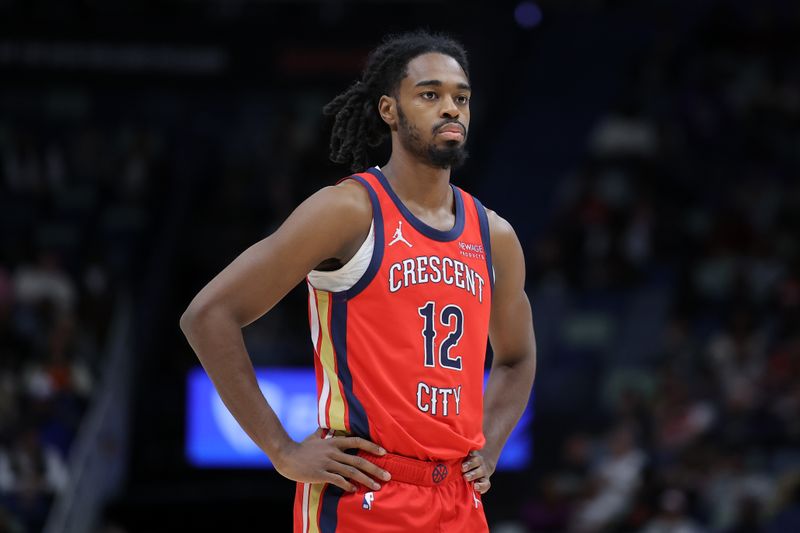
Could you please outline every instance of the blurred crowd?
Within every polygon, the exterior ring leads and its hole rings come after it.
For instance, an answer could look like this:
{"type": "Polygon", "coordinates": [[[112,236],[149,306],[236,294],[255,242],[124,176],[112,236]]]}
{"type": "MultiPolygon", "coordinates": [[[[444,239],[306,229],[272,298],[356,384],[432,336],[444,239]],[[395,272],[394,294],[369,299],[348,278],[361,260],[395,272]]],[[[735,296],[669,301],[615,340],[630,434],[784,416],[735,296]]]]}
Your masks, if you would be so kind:
{"type": "Polygon", "coordinates": [[[772,3],[774,10],[757,3],[720,3],[689,36],[664,33],[640,59],[615,110],[598,121],[589,137],[586,160],[562,184],[550,229],[528,248],[536,327],[556,322],[556,340],[540,347],[539,407],[547,421],[537,425],[538,441],[560,459],[552,468],[545,468],[521,514],[526,530],[589,532],[800,532],[800,105],[800,10],[788,3],[772,3]],[[576,387],[574,399],[564,394],[563,383],[576,387]]]}
{"type": "Polygon", "coordinates": [[[35,103],[38,95],[16,93],[9,89],[3,93],[2,103],[15,109],[4,109],[0,121],[0,334],[0,532],[40,531],[56,494],[68,487],[68,454],[98,380],[118,283],[129,274],[126,264],[147,216],[143,201],[155,152],[146,131],[112,129],[70,121],[33,126],[30,114],[19,120],[19,102],[35,103]]]}

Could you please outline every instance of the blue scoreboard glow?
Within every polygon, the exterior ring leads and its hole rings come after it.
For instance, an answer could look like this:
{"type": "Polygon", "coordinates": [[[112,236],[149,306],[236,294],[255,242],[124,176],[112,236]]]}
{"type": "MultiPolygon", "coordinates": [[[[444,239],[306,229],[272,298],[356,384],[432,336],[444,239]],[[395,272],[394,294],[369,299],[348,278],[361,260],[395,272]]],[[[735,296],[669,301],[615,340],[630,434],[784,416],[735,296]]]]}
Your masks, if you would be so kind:
{"type": "MultiPolygon", "coordinates": [[[[223,403],[202,367],[197,367],[189,372],[187,379],[187,406],[185,452],[187,460],[194,466],[204,468],[272,468],[271,462],[240,427],[223,403]]],[[[291,437],[296,440],[301,440],[317,429],[317,404],[314,371],[310,368],[257,368],[256,373],[260,388],[291,437]]],[[[497,465],[497,470],[520,470],[530,463],[532,446],[530,427],[533,417],[533,396],[523,415],[509,438],[497,465]]]]}

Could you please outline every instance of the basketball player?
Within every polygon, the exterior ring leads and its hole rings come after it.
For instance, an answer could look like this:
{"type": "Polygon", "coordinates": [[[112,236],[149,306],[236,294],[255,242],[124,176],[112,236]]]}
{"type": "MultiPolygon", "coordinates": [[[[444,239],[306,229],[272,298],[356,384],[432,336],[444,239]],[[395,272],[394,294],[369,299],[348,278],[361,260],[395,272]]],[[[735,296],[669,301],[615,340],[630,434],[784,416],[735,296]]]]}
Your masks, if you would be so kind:
{"type": "Polygon", "coordinates": [[[230,411],[282,475],[297,482],[294,516],[295,532],[393,532],[488,531],[480,496],[490,489],[490,479],[504,443],[526,406],[535,374],[535,348],[530,305],[524,290],[524,256],[510,224],[449,181],[451,170],[464,162],[470,117],[470,87],[466,55],[461,45],[446,37],[418,32],[391,37],[370,54],[362,79],[326,106],[324,112],[335,117],[331,145],[332,160],[349,164],[356,173],[306,199],[274,234],[250,247],[200,291],[181,318],[181,327],[230,411]],[[305,277],[309,291],[309,310],[319,402],[318,431],[301,442],[293,442],[260,392],[240,329],[263,315],[305,277]],[[392,155],[385,165],[369,167],[367,148],[391,138],[392,155]],[[495,353],[484,395],[483,377],[487,335],[495,353]]]}

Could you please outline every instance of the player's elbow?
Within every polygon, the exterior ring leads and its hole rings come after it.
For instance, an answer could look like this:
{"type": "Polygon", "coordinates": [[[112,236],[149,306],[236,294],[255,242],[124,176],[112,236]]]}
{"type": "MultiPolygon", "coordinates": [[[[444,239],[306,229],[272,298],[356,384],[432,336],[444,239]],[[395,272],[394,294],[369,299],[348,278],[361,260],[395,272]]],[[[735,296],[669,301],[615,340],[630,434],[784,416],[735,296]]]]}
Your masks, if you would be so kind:
{"type": "Polygon", "coordinates": [[[234,327],[240,328],[244,326],[237,316],[225,302],[216,298],[209,297],[201,291],[193,300],[182,314],[179,323],[180,329],[190,342],[193,336],[211,333],[218,333],[221,328],[234,327]]]}
{"type": "Polygon", "coordinates": [[[189,306],[183,313],[180,318],[179,322],[179,326],[184,335],[188,338],[196,320],[196,314],[194,310],[189,306]]]}
{"type": "Polygon", "coordinates": [[[530,375],[535,375],[537,364],[537,346],[535,337],[531,331],[531,337],[526,350],[524,350],[524,355],[522,359],[522,365],[530,375]]]}
{"type": "Polygon", "coordinates": [[[518,371],[527,375],[533,380],[536,372],[537,362],[537,353],[535,341],[532,341],[525,349],[520,352],[515,365],[514,365],[518,371]]]}
{"type": "Polygon", "coordinates": [[[211,306],[201,302],[200,303],[196,297],[189,305],[180,317],[179,324],[181,330],[187,338],[190,338],[193,332],[197,331],[204,318],[208,316],[211,306]]]}

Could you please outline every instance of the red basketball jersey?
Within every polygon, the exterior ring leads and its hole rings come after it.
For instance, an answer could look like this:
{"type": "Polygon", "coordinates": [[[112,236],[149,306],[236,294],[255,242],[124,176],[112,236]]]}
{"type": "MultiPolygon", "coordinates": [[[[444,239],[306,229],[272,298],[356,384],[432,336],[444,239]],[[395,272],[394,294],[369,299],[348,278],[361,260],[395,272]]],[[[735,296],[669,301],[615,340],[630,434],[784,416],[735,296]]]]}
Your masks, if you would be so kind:
{"type": "Polygon", "coordinates": [[[487,214],[479,201],[452,184],[455,203],[455,225],[448,231],[437,230],[420,221],[403,205],[380,170],[373,167],[364,173],[351,176],[367,189],[372,205],[374,228],[374,249],[370,264],[361,279],[348,291],[332,292],[316,289],[309,283],[309,307],[318,394],[320,427],[343,431],[372,440],[393,453],[426,460],[446,460],[464,457],[485,444],[482,428],[484,363],[487,344],[493,280],[487,214]]]}

